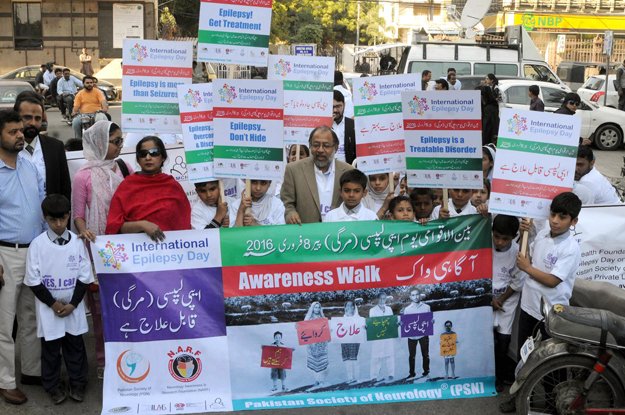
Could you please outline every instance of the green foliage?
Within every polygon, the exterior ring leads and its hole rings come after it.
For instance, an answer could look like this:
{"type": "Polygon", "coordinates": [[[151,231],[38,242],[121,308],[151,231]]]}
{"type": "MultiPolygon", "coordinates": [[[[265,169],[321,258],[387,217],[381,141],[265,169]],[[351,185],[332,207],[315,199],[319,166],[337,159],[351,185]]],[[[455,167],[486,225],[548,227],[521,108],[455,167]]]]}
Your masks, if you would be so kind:
{"type": "Polygon", "coordinates": [[[324,31],[322,26],[312,23],[314,24],[307,24],[299,28],[293,40],[299,43],[311,43],[320,44],[323,39],[324,31]]]}

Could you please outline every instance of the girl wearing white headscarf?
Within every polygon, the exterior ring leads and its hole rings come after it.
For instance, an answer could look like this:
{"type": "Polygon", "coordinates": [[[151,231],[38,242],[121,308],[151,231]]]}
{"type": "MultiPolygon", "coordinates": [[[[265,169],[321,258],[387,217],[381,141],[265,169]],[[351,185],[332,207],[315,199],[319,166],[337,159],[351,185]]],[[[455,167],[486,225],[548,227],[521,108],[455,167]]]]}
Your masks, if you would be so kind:
{"type": "Polygon", "coordinates": [[[376,213],[379,219],[385,218],[384,217],[391,199],[394,197],[389,178],[389,173],[383,173],[379,174],[373,174],[368,176],[367,193],[363,198],[362,201],[363,206],[376,213]]]}
{"type": "Polygon", "coordinates": [[[228,201],[230,224],[231,227],[266,225],[278,225],[285,224],[284,215],[285,208],[281,200],[276,196],[274,192],[269,191],[271,185],[271,181],[265,180],[258,180],[252,179],[250,185],[251,198],[244,193],[241,198],[228,201]]]}
{"type": "MultiPolygon", "coordinates": [[[[359,373],[358,362],[358,358],[360,343],[341,343],[341,349],[342,359],[345,363],[347,374],[347,383],[354,383],[358,381],[359,373]]],[[[353,301],[350,300],[345,303],[344,310],[344,318],[349,320],[349,327],[364,332],[365,320],[359,314],[357,306],[353,301]]]]}
{"type": "MultiPolygon", "coordinates": [[[[123,146],[123,140],[120,127],[116,124],[108,121],[97,121],[93,126],[83,133],[83,153],[87,162],[75,174],[72,185],[72,209],[73,221],[79,237],[85,240],[94,241],[97,235],[103,235],[106,225],[110,202],[113,194],[124,177],[123,173],[115,160],[119,155],[123,146]]],[[[98,370],[98,377],[102,378],[104,365],[104,348],[100,307],[97,291],[97,284],[92,284],[86,294],[93,320],[96,344],[96,355],[98,370]]],[[[132,173],[132,168],[126,164],[127,171],[132,173]]]]}
{"type": "MultiPolygon", "coordinates": [[[[310,344],[307,347],[307,367],[313,372],[315,380],[315,384],[312,388],[317,388],[325,386],[325,380],[329,363],[328,358],[328,342],[322,342],[318,343],[310,344]]],[[[305,321],[321,318],[325,318],[321,305],[318,301],[314,301],[311,305],[305,317],[305,321]]]]}

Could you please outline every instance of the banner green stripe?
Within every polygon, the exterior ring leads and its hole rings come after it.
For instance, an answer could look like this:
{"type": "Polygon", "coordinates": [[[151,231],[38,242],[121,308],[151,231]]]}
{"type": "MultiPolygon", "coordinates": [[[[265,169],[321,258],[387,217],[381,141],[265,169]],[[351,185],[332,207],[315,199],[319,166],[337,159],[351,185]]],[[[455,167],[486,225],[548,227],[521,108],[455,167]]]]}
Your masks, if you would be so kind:
{"type": "Polygon", "coordinates": [[[283,148],[277,148],[247,147],[223,146],[214,146],[214,158],[247,160],[266,161],[283,161],[283,148]]]}
{"type": "Polygon", "coordinates": [[[478,215],[471,215],[439,221],[432,221],[424,225],[397,221],[328,223],[305,224],[301,226],[251,227],[231,228],[221,234],[222,266],[238,266],[270,264],[309,263],[419,255],[463,250],[491,248],[490,231],[481,231],[485,227],[490,229],[490,220],[478,215]],[[319,235],[312,239],[307,235],[319,235]],[[369,235],[360,238],[355,235],[369,235]]]}
{"type": "Polygon", "coordinates": [[[122,114],[135,114],[158,115],[179,115],[179,103],[141,102],[122,101],[122,114]]]}
{"type": "Polygon", "coordinates": [[[503,137],[499,137],[497,143],[497,148],[501,149],[546,155],[576,158],[577,157],[578,147],[562,145],[558,144],[546,143],[516,139],[503,137]]]}
{"type": "Polygon", "coordinates": [[[198,43],[217,44],[239,46],[262,47],[267,48],[269,43],[269,36],[265,35],[240,33],[200,30],[199,33],[198,43]]]}
{"type": "Polygon", "coordinates": [[[393,113],[402,113],[402,106],[401,102],[396,102],[394,103],[390,103],[367,105],[355,106],[354,109],[355,116],[364,116],[384,114],[393,113]]]}
{"type": "Polygon", "coordinates": [[[202,150],[186,151],[185,156],[186,162],[191,164],[198,163],[204,163],[213,161],[213,149],[200,149],[202,150]]]}
{"type": "Polygon", "coordinates": [[[285,90],[301,90],[306,91],[325,92],[329,92],[333,90],[333,82],[322,82],[306,81],[302,81],[284,80],[283,86],[285,90]]]}
{"type": "Polygon", "coordinates": [[[406,160],[407,169],[410,170],[460,170],[481,171],[482,167],[482,160],[477,158],[421,158],[407,157],[406,160]]]}

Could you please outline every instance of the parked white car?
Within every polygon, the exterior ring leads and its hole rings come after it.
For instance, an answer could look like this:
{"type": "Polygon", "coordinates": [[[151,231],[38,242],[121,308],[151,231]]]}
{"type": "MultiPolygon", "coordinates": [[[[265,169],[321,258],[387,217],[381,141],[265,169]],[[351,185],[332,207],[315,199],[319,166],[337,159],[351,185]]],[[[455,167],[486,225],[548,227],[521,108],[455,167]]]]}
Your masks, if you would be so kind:
{"type": "MultiPolygon", "coordinates": [[[[582,98],[582,102],[575,115],[582,118],[581,137],[591,139],[599,150],[617,150],[623,143],[623,126],[625,126],[625,112],[609,107],[603,107],[582,98]]],[[[544,103],[546,112],[553,112],[560,108],[568,89],[552,83],[527,80],[500,80],[499,85],[503,100],[503,105],[508,108],[528,109],[530,101],[528,94],[529,85],[538,85],[540,90],[540,97],[544,103]]]]}
{"type": "MultiPolygon", "coordinates": [[[[604,105],[605,87],[605,75],[595,75],[589,77],[586,81],[576,92],[584,99],[602,106],[604,105]]],[[[608,81],[607,106],[615,108],[618,108],[618,94],[613,82],[616,81],[616,74],[612,74],[608,76],[608,81]]]]}

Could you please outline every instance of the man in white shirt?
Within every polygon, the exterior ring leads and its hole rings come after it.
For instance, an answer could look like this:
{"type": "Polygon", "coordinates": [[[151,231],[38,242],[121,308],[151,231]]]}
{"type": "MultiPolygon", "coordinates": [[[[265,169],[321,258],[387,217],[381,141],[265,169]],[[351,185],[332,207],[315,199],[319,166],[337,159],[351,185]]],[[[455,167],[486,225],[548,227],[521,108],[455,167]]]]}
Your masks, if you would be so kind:
{"type": "Polygon", "coordinates": [[[461,81],[457,80],[457,77],[455,68],[448,68],[447,73],[447,78],[446,78],[449,85],[449,90],[461,90],[462,85],[461,81]]]}
{"type": "Polygon", "coordinates": [[[336,158],[351,165],[356,156],[355,126],[353,118],[344,117],[345,105],[345,98],[341,92],[337,90],[333,90],[333,123],[332,127],[339,139],[339,147],[336,154],[336,158]]]}
{"type": "MultiPolygon", "coordinates": [[[[393,381],[395,372],[395,362],[394,339],[388,339],[376,340],[371,342],[371,376],[372,380],[377,381],[383,380],[387,382],[393,381]],[[380,376],[384,365],[385,366],[386,377],[380,376]]],[[[377,299],[377,305],[369,310],[369,317],[376,317],[389,316],[393,315],[392,309],[386,305],[387,297],[386,293],[380,292],[377,299]]]]}
{"type": "Polygon", "coordinates": [[[354,107],[352,95],[351,91],[345,86],[343,73],[340,71],[335,71],[334,78],[334,87],[333,89],[342,93],[344,97],[345,101],[345,105],[344,114],[346,117],[353,118],[354,116],[354,107]]]}
{"type": "Polygon", "coordinates": [[[580,145],[578,150],[575,173],[575,181],[591,189],[593,193],[593,200],[592,204],[600,205],[611,204],[621,204],[621,201],[615,189],[612,185],[598,170],[594,168],[595,160],[593,152],[590,146],[580,145]]]}
{"type": "Polygon", "coordinates": [[[63,76],[57,82],[57,93],[67,109],[67,113],[66,116],[69,117],[73,110],[74,98],[79,88],[83,87],[82,81],[79,80],[75,77],[70,74],[70,70],[67,68],[63,68],[63,76]]]}

